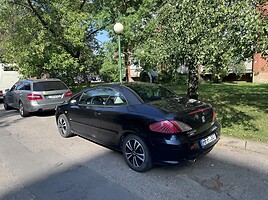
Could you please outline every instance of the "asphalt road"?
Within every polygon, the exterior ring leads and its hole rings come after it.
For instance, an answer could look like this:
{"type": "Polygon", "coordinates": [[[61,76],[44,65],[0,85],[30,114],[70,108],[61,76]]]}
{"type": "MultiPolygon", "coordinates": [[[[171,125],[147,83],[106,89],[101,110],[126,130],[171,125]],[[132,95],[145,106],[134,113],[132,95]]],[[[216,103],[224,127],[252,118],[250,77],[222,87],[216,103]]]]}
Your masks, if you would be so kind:
{"type": "Polygon", "coordinates": [[[66,139],[61,137],[57,130],[53,113],[45,114],[39,114],[26,118],[21,118],[16,110],[4,111],[0,103],[0,200],[36,200],[51,200],[62,199],[66,200],[95,199],[106,199],[129,200],[133,199],[160,200],[170,199],[174,200],[195,199],[207,199],[268,200],[268,154],[245,150],[219,144],[206,156],[194,163],[186,163],[173,167],[165,167],[157,166],[145,173],[138,173],[130,170],[124,161],[121,154],[95,144],[80,137],[74,137],[66,139]]]}

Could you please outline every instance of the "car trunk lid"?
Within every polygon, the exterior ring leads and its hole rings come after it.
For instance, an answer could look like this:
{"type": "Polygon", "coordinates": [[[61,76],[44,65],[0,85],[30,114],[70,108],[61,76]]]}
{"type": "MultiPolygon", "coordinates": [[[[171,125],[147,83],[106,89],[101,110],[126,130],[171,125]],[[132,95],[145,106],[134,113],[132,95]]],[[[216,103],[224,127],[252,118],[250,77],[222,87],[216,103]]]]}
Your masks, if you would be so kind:
{"type": "Polygon", "coordinates": [[[214,113],[213,115],[213,110],[210,104],[207,104],[193,99],[178,97],[173,98],[165,99],[153,101],[146,103],[150,105],[158,108],[167,114],[166,115],[167,119],[177,120],[182,122],[190,126],[194,129],[205,129],[211,126],[211,122],[213,121],[214,113]]]}

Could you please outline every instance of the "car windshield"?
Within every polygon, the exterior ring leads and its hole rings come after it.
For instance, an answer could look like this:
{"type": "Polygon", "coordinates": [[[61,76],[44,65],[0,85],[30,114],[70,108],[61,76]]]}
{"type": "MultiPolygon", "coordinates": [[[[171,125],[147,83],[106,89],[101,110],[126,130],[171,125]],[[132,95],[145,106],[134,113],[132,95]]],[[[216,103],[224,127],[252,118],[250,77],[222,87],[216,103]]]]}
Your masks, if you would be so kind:
{"type": "Polygon", "coordinates": [[[48,91],[59,90],[63,90],[67,89],[66,85],[60,81],[45,81],[43,82],[37,82],[33,84],[33,90],[36,91],[48,91]]]}
{"type": "Polygon", "coordinates": [[[157,100],[166,99],[178,96],[177,94],[161,86],[153,84],[131,84],[127,85],[129,87],[133,90],[141,97],[144,102],[148,102],[157,100]]]}

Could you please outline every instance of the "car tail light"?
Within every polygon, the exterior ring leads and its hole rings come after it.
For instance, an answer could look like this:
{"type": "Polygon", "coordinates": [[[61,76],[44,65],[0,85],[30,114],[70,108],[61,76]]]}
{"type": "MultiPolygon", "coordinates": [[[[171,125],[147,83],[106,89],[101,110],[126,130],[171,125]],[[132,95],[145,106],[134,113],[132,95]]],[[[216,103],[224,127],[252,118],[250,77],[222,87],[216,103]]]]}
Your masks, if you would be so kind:
{"type": "Polygon", "coordinates": [[[150,125],[149,126],[150,130],[156,132],[164,133],[168,134],[172,134],[182,132],[191,130],[192,128],[186,124],[183,123],[178,121],[172,121],[164,120],[166,121],[161,121],[154,123],[150,125]]]}
{"type": "Polygon", "coordinates": [[[43,98],[41,95],[37,94],[28,94],[28,96],[27,94],[28,100],[32,101],[30,100],[42,100],[43,98]]]}
{"type": "Polygon", "coordinates": [[[3,92],[4,91],[0,90],[0,94],[3,94],[3,92]]]}
{"type": "Polygon", "coordinates": [[[217,112],[213,111],[212,121],[215,121],[216,119],[216,113],[217,112]]]}
{"type": "Polygon", "coordinates": [[[64,96],[67,97],[71,97],[72,96],[72,92],[71,91],[67,91],[69,92],[66,92],[64,96]]]}

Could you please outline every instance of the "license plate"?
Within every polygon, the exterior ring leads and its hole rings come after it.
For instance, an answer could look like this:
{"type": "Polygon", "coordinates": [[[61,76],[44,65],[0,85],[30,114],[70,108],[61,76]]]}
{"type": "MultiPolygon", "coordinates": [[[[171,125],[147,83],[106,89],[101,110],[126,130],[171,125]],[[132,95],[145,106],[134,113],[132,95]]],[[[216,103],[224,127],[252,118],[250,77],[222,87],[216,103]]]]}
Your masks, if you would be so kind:
{"type": "Polygon", "coordinates": [[[45,97],[48,99],[56,99],[61,98],[62,95],[49,95],[45,97]]]}
{"type": "Polygon", "coordinates": [[[216,140],[217,137],[215,133],[201,140],[200,141],[202,147],[204,147],[210,143],[216,140]]]}

